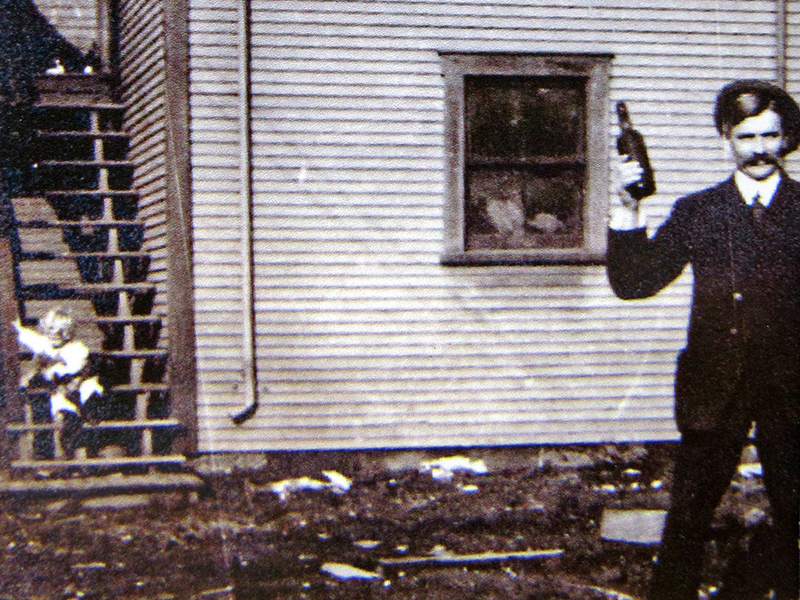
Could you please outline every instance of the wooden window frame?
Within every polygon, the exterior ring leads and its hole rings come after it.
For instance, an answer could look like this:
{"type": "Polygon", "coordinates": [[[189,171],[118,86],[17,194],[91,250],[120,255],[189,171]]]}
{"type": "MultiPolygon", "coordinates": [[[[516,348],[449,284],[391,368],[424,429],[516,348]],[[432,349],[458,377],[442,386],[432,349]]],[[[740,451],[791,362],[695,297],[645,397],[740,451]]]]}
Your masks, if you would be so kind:
{"type": "Polygon", "coordinates": [[[441,53],[445,91],[445,186],[444,249],[440,259],[444,265],[559,264],[596,264],[605,261],[606,245],[606,221],[608,202],[609,174],[608,102],[611,55],[489,54],[441,53]],[[577,76],[586,78],[586,165],[584,191],[584,237],[582,246],[571,248],[501,249],[466,250],[465,245],[465,92],[465,77],[478,75],[541,76],[577,76]]]}

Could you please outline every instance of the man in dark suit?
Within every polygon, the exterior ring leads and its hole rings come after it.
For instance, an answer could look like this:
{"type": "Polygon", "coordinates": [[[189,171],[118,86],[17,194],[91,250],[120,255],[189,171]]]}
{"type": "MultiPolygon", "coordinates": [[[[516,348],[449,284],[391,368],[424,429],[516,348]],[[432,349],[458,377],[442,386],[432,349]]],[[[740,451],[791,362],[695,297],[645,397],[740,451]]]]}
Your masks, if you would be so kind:
{"type": "Polygon", "coordinates": [[[678,357],[675,387],[676,421],[682,438],[678,446],[671,490],[671,504],[653,579],[650,600],[696,600],[703,563],[703,547],[709,536],[712,516],[735,472],[752,423],[756,422],[756,441],[771,513],[773,537],[770,581],[776,600],[798,600],[798,523],[800,513],[800,185],[783,172],[783,158],[800,145],[800,108],[784,90],[763,81],[745,80],[726,85],[717,97],[714,121],[737,166],[732,176],[717,186],[677,199],[670,215],[651,239],[641,225],[638,205],[623,188],[641,177],[639,164],[629,161],[620,164],[622,206],[615,207],[609,228],[608,275],[613,291],[623,299],[646,298],[659,292],[691,264],[694,277],[692,308],[686,347],[678,357]]]}

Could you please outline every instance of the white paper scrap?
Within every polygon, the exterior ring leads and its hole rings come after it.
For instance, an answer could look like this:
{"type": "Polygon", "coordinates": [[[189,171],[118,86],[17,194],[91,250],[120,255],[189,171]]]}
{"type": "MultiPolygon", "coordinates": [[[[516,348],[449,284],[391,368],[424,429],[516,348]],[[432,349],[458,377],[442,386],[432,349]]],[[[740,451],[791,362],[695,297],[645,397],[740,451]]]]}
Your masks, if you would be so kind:
{"type": "Polygon", "coordinates": [[[352,579],[369,580],[378,579],[381,577],[377,573],[364,570],[347,564],[339,563],[326,563],[321,566],[321,572],[328,574],[338,579],[347,580],[352,579]]]}

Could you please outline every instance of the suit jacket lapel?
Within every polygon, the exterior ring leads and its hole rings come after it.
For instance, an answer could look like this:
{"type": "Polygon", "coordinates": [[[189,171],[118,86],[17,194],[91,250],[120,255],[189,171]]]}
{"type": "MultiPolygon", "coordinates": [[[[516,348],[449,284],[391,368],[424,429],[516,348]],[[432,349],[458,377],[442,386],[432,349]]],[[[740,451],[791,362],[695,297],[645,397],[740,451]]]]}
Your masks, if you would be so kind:
{"type": "Polygon", "coordinates": [[[770,212],[782,214],[784,215],[792,212],[796,207],[796,200],[791,193],[790,186],[787,181],[787,177],[785,173],[781,173],[781,180],[773,198],[768,208],[770,212]]]}
{"type": "MultiPolygon", "coordinates": [[[[747,205],[738,188],[735,183],[733,176],[722,183],[719,188],[720,196],[719,217],[726,221],[727,235],[737,237],[750,230],[751,226],[747,219],[747,205]]],[[[729,243],[732,241],[729,236],[729,243]]]]}

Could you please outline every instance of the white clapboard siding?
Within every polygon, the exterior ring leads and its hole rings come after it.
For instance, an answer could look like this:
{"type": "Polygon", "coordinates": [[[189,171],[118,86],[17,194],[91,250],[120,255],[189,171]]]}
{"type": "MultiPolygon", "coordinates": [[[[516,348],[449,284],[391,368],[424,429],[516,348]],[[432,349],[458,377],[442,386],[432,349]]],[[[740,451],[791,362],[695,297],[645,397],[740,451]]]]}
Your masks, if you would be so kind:
{"type": "Polygon", "coordinates": [[[652,300],[622,302],[611,294],[603,266],[442,267],[439,262],[444,232],[444,92],[439,52],[612,53],[608,151],[614,153],[614,101],[625,100],[649,146],[659,188],[659,195],[646,201],[648,226],[657,227],[679,196],[725,179],[731,169],[710,115],[717,92],[730,79],[776,77],[776,2],[756,0],[422,0],[253,0],[251,27],[253,253],[259,410],[245,425],[233,426],[229,417],[243,408],[238,60],[237,9],[211,0],[191,0],[190,29],[194,255],[201,451],[392,448],[675,439],[672,386],[675,356],[684,343],[691,282],[690,271],[652,300]]]}
{"type": "Polygon", "coordinates": [[[65,39],[85,53],[91,49],[93,43],[99,39],[97,5],[100,0],[35,0],[34,3],[40,12],[58,31],[65,39]]]}
{"type": "Polygon", "coordinates": [[[131,137],[129,158],[134,164],[134,187],[140,194],[139,213],[145,224],[145,250],[152,256],[148,280],[158,286],[153,313],[163,318],[163,326],[159,343],[165,347],[168,340],[168,313],[166,305],[166,283],[167,279],[166,254],[166,187],[165,88],[167,84],[164,57],[164,27],[162,2],[158,0],[124,0],[119,3],[120,26],[121,92],[126,109],[123,128],[131,137]]]}
{"type": "MultiPolygon", "coordinates": [[[[237,33],[237,3],[207,3],[202,18],[198,18],[197,6],[190,6],[190,42],[191,114],[193,253],[194,278],[197,283],[194,310],[195,326],[201,329],[210,324],[220,328],[217,335],[196,334],[197,360],[199,437],[215,436],[214,426],[206,433],[208,414],[207,397],[228,405],[219,416],[224,418],[241,410],[243,403],[242,305],[241,301],[242,273],[239,189],[240,185],[239,162],[240,143],[239,104],[237,81],[240,63],[237,33]],[[197,76],[214,73],[212,78],[203,83],[205,92],[197,94],[197,76]],[[196,28],[208,19],[214,35],[201,35],[196,28]]],[[[209,444],[201,442],[201,449],[209,444]]]]}
{"type": "MultiPolygon", "coordinates": [[[[796,100],[800,101],[800,8],[795,3],[787,2],[786,26],[787,30],[786,61],[786,89],[796,100]]],[[[788,157],[788,168],[796,177],[800,176],[800,153],[796,152],[788,157]]]]}

